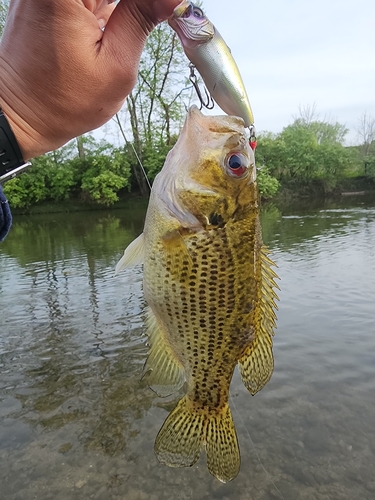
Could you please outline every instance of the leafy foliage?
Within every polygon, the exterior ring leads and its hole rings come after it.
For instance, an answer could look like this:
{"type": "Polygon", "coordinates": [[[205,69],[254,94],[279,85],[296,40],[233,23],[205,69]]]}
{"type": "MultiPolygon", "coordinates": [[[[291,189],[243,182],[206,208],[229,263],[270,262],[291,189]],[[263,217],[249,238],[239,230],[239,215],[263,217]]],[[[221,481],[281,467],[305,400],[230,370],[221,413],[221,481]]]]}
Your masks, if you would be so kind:
{"type": "Polygon", "coordinates": [[[272,198],[277,192],[279,188],[279,182],[276,178],[271,176],[267,168],[268,167],[263,166],[257,173],[257,180],[259,192],[262,198],[267,199],[272,198]]]}
{"type": "Polygon", "coordinates": [[[5,184],[4,191],[10,202],[13,207],[27,208],[33,204],[48,200],[60,201],[69,198],[71,190],[74,185],[74,173],[72,167],[69,162],[60,161],[57,157],[57,153],[49,153],[34,160],[31,168],[19,177],[11,180],[5,184]]]}
{"type": "Polygon", "coordinates": [[[5,24],[9,7],[9,0],[0,0],[0,37],[1,37],[5,24]]]}
{"type": "Polygon", "coordinates": [[[257,161],[267,165],[269,173],[278,179],[282,185],[296,187],[316,182],[320,183],[325,193],[333,190],[337,184],[358,161],[357,156],[343,145],[347,130],[344,126],[338,123],[332,123],[317,121],[308,121],[298,118],[290,125],[284,128],[279,135],[265,134],[259,137],[257,152],[257,161]]]}
{"type": "Polygon", "coordinates": [[[81,188],[83,196],[86,196],[90,201],[94,201],[101,204],[110,205],[119,200],[117,192],[129,185],[130,169],[130,165],[122,149],[112,149],[110,156],[103,151],[98,154],[88,156],[84,161],[84,171],[81,180],[81,188]]]}
{"type": "Polygon", "coordinates": [[[365,173],[366,177],[371,178],[369,179],[375,180],[375,156],[370,156],[372,157],[368,157],[365,163],[365,173]]]}
{"type": "Polygon", "coordinates": [[[130,166],[126,150],[115,148],[109,144],[96,144],[90,136],[82,139],[85,150],[83,157],[75,156],[75,140],[56,151],[44,155],[32,161],[33,165],[29,170],[20,176],[7,182],[4,187],[4,191],[11,205],[16,208],[27,208],[36,203],[44,201],[58,201],[67,199],[74,194],[78,194],[87,201],[110,205],[118,200],[118,192],[129,185],[130,171],[130,166]]]}

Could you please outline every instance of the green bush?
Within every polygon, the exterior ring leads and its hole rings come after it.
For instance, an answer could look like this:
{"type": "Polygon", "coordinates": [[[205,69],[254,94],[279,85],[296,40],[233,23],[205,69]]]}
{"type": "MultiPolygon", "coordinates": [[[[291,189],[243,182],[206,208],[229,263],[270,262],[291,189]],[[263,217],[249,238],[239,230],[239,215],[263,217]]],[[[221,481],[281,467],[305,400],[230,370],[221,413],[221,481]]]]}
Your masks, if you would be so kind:
{"type": "MultiPolygon", "coordinates": [[[[105,154],[91,155],[81,163],[85,168],[82,175],[81,184],[82,195],[90,200],[101,204],[110,205],[118,200],[118,192],[125,187],[129,187],[130,169],[129,162],[126,157],[123,150],[117,149],[113,149],[110,156],[105,154]]],[[[80,162],[76,159],[76,164],[80,162]]]]}
{"type": "Polygon", "coordinates": [[[279,188],[279,182],[275,177],[271,176],[267,168],[268,167],[263,166],[258,170],[257,175],[257,180],[259,192],[262,198],[267,199],[272,198],[277,192],[279,188]]]}

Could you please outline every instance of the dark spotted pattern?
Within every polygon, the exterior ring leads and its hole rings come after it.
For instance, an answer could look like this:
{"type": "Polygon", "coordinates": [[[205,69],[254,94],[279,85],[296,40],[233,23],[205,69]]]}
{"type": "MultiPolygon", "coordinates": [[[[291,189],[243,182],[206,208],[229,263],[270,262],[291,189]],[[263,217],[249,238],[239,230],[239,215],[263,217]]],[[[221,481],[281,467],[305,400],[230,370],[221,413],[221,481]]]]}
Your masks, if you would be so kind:
{"type": "Polygon", "coordinates": [[[153,310],[165,325],[168,338],[178,358],[184,366],[188,384],[188,395],[197,407],[215,412],[227,404],[229,387],[235,365],[253,338],[255,304],[259,299],[260,268],[256,256],[260,249],[258,216],[254,210],[246,220],[230,221],[223,227],[199,232],[182,237],[173,252],[167,254],[162,241],[157,242],[157,246],[150,255],[149,265],[145,264],[145,287],[146,297],[153,310]]]}

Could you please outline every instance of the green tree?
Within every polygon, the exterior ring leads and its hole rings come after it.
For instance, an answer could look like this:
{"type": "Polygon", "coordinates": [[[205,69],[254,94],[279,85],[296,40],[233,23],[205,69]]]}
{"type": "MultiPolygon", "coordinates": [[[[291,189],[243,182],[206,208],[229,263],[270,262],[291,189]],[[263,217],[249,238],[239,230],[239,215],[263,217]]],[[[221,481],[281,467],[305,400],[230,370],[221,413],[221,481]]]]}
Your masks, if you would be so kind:
{"type": "Polygon", "coordinates": [[[368,177],[374,179],[375,177],[375,118],[365,112],[364,112],[359,119],[359,122],[356,130],[359,138],[360,138],[360,145],[359,150],[361,157],[362,162],[364,169],[364,174],[368,177]]]}
{"type": "MultiPolygon", "coordinates": [[[[132,163],[133,171],[142,194],[148,196],[149,191],[143,174],[139,169],[139,160],[141,161],[148,175],[153,178],[162,166],[166,155],[174,143],[184,120],[186,105],[182,91],[186,86],[186,77],[188,72],[187,61],[177,36],[170,28],[167,23],[161,23],[148,37],[144,51],[141,58],[137,82],[133,90],[127,99],[125,108],[121,114],[122,118],[126,110],[131,130],[134,153],[132,153],[132,163]]],[[[125,126],[119,116],[117,122],[124,137],[125,126]]]]}
{"type": "Polygon", "coordinates": [[[318,182],[326,193],[334,189],[339,179],[343,177],[355,161],[354,155],[343,144],[348,130],[342,124],[316,120],[314,113],[309,111],[299,118],[295,119],[293,123],[284,128],[281,133],[276,135],[264,134],[259,137],[257,152],[257,163],[267,165],[269,173],[280,181],[282,185],[291,187],[307,185],[318,182]]]}
{"type": "Polygon", "coordinates": [[[32,167],[26,172],[20,176],[7,182],[4,187],[4,191],[7,196],[12,207],[19,208],[27,208],[37,203],[45,201],[59,201],[67,199],[73,196],[80,196],[83,200],[96,203],[110,205],[118,200],[118,192],[125,187],[129,187],[130,167],[127,150],[123,148],[114,148],[111,144],[103,142],[98,144],[91,135],[80,137],[78,150],[76,140],[72,140],[68,144],[57,150],[34,159],[32,167]]]}
{"type": "Polygon", "coordinates": [[[257,180],[259,192],[262,198],[267,199],[271,198],[276,195],[279,188],[279,181],[275,177],[271,176],[267,167],[263,166],[257,173],[257,180]]]}
{"type": "Polygon", "coordinates": [[[287,175],[288,168],[286,160],[286,147],[283,139],[278,135],[268,132],[257,135],[256,162],[260,166],[266,165],[269,174],[280,180],[287,175]]]}
{"type": "Polygon", "coordinates": [[[72,190],[76,183],[73,166],[69,163],[73,157],[74,141],[55,151],[46,154],[34,159],[31,168],[20,176],[7,182],[4,186],[4,191],[11,205],[16,208],[27,208],[36,203],[48,200],[59,201],[69,198],[72,190]]]}
{"type": "Polygon", "coordinates": [[[0,0],[0,37],[1,37],[5,24],[9,7],[9,0],[0,0]]]}
{"type": "Polygon", "coordinates": [[[115,148],[107,143],[94,153],[86,154],[84,161],[79,157],[72,161],[76,168],[80,168],[83,172],[81,180],[81,187],[82,195],[86,200],[96,202],[100,204],[110,205],[119,200],[118,192],[125,187],[129,187],[130,169],[130,164],[124,149],[115,148]]]}

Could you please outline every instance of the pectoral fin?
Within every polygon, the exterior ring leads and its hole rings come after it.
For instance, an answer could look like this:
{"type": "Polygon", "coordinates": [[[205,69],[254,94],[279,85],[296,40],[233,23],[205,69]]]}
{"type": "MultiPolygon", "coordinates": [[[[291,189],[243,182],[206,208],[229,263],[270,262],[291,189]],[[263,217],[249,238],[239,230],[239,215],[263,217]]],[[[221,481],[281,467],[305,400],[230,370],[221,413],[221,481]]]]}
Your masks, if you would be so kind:
{"type": "Polygon", "coordinates": [[[192,264],[192,260],[184,238],[190,233],[189,229],[185,229],[181,227],[164,235],[163,240],[163,244],[166,251],[171,261],[171,267],[176,273],[180,273],[183,267],[187,265],[189,269],[192,264]]]}
{"type": "Polygon", "coordinates": [[[115,275],[126,268],[136,266],[134,265],[142,264],[144,259],[144,235],[142,232],[136,239],[131,242],[125,250],[124,254],[120,260],[117,264],[115,270],[115,275]]]}
{"type": "Polygon", "coordinates": [[[147,326],[148,343],[150,347],[149,354],[144,369],[144,377],[152,390],[162,397],[172,394],[183,386],[185,379],[184,369],[174,354],[165,336],[165,332],[150,308],[147,312],[146,326],[147,326]]]}

